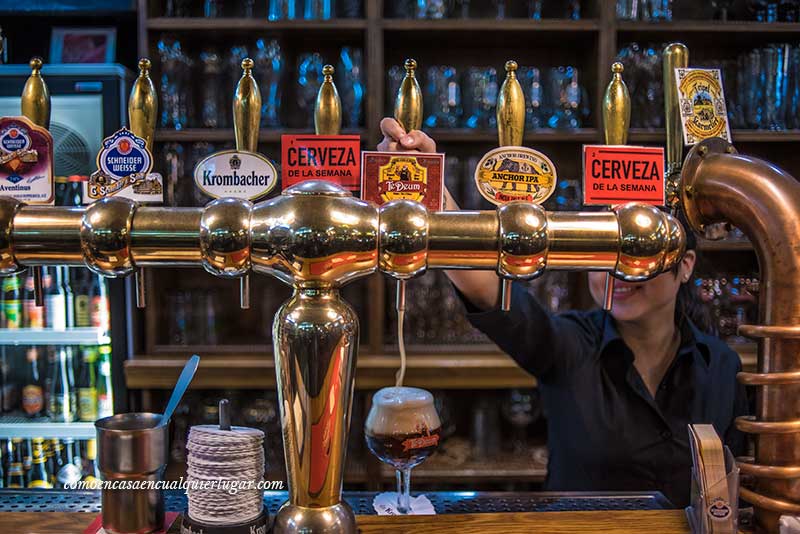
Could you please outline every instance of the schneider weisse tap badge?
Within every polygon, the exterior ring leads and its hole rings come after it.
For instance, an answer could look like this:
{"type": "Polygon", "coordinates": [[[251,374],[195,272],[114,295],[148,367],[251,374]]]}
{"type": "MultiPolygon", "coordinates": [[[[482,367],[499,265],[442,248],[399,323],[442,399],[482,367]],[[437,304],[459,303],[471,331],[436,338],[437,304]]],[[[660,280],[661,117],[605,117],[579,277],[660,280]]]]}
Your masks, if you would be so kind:
{"type": "Polygon", "coordinates": [[[393,200],[411,200],[425,204],[427,208],[434,211],[441,210],[443,199],[443,180],[444,154],[434,154],[391,152],[366,152],[362,152],[362,199],[369,200],[381,205],[393,200]]]}
{"type": "Polygon", "coordinates": [[[1,117],[0,122],[0,196],[12,197],[29,204],[52,204],[54,199],[53,178],[53,140],[48,130],[35,125],[24,117],[1,117]]]}
{"type": "Polygon", "coordinates": [[[685,145],[693,145],[707,138],[720,137],[731,143],[731,138],[723,86],[719,69],[676,68],[675,73],[685,145]]]}
{"type": "Polygon", "coordinates": [[[105,139],[102,148],[98,153],[96,162],[98,170],[91,175],[85,187],[85,204],[105,197],[118,196],[146,202],[161,202],[163,198],[163,187],[161,175],[152,172],[153,158],[146,146],[146,141],[124,127],[105,139]]]}
{"type": "Polygon", "coordinates": [[[204,193],[210,197],[215,198],[231,197],[248,200],[254,200],[266,195],[275,187],[277,180],[277,173],[273,164],[265,157],[260,154],[246,151],[226,150],[209,155],[198,163],[194,170],[194,178],[196,186],[204,193]]]}
{"type": "Polygon", "coordinates": [[[474,176],[477,188],[482,196],[495,205],[499,205],[518,200],[541,204],[554,192],[557,180],[556,167],[549,158],[540,152],[526,147],[507,146],[494,149],[486,153],[478,163],[474,176]]]}

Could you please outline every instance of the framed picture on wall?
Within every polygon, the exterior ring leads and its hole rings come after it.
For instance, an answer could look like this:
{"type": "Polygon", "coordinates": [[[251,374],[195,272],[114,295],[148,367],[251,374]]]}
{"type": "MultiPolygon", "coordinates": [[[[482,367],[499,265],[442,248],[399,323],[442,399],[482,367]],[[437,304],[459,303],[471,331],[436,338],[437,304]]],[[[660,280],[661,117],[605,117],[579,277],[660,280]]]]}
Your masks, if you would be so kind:
{"type": "Polygon", "coordinates": [[[116,28],[76,28],[54,27],[52,31],[50,50],[50,63],[113,63],[115,59],[116,35],[116,28]]]}

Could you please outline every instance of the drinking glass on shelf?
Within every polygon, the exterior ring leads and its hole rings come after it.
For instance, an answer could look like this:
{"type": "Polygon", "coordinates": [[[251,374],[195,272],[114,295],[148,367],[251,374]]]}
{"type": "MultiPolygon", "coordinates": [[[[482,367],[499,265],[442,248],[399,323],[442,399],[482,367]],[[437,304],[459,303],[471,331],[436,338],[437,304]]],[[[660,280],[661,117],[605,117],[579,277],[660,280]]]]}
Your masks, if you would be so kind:
{"type": "Polygon", "coordinates": [[[581,17],[581,0],[568,0],[566,15],[566,18],[573,20],[579,20],[581,17]]]}
{"type": "Polygon", "coordinates": [[[298,106],[303,115],[302,121],[305,126],[313,126],[313,121],[314,109],[316,98],[323,80],[323,61],[321,55],[317,53],[302,53],[298,58],[296,89],[296,95],[298,106]]]}
{"type": "Polygon", "coordinates": [[[748,10],[752,13],[755,20],[759,22],[776,22],[778,17],[778,2],[774,0],[748,0],[747,3],[748,10]]]}
{"type": "Polygon", "coordinates": [[[728,21],[728,11],[732,6],[735,0],[710,0],[710,3],[715,12],[714,18],[723,21],[728,21]]]}
{"type": "Polygon", "coordinates": [[[161,115],[160,126],[165,127],[172,127],[176,129],[182,129],[189,126],[191,111],[190,73],[192,61],[182,50],[180,41],[169,37],[163,37],[158,41],[157,46],[161,67],[161,72],[159,92],[161,96],[161,115]]]}
{"type": "Polygon", "coordinates": [[[166,2],[164,16],[167,17],[185,17],[189,16],[189,9],[191,2],[190,0],[167,0],[166,2]]]}
{"type": "Polygon", "coordinates": [[[274,39],[270,40],[258,39],[256,43],[256,51],[254,59],[254,74],[257,79],[262,99],[262,105],[261,126],[268,127],[276,127],[281,126],[279,114],[281,105],[282,89],[282,79],[285,68],[284,60],[279,42],[274,39]]]}
{"type": "Polygon", "coordinates": [[[402,66],[394,65],[388,69],[386,91],[387,100],[386,105],[387,115],[392,117],[396,97],[403,79],[405,76],[405,70],[402,66]]]}
{"type": "Polygon", "coordinates": [[[339,62],[335,74],[343,109],[343,128],[356,128],[360,126],[362,118],[365,89],[363,78],[363,61],[361,49],[346,46],[341,49],[339,56],[339,62]]]}
{"type": "Polygon", "coordinates": [[[641,20],[654,21],[668,21],[672,20],[672,0],[642,0],[642,8],[640,11],[641,20]]]}
{"type": "Polygon", "coordinates": [[[517,76],[525,97],[526,115],[526,129],[536,129],[545,127],[543,84],[542,83],[540,70],[535,67],[529,67],[523,66],[518,69],[517,76]]]}
{"type": "Polygon", "coordinates": [[[303,15],[305,20],[330,20],[335,12],[334,0],[304,0],[304,8],[303,15]]]}
{"type": "Polygon", "coordinates": [[[496,107],[498,94],[497,73],[493,67],[470,67],[465,76],[464,115],[464,126],[471,129],[493,129],[497,127],[496,116],[496,107]]]}
{"type": "Polygon", "coordinates": [[[441,19],[445,17],[447,13],[447,2],[444,0],[417,0],[416,5],[416,18],[421,19],[441,19]]]}
{"type": "Polygon", "coordinates": [[[542,8],[543,0],[528,0],[528,18],[535,20],[540,20],[542,17],[542,8]]]}
{"type": "Polygon", "coordinates": [[[518,455],[527,452],[527,428],[541,416],[541,407],[538,396],[538,390],[518,389],[515,388],[508,391],[501,405],[501,412],[506,420],[512,427],[512,436],[511,443],[513,452],[518,455]]]}
{"type": "Polygon", "coordinates": [[[457,0],[457,3],[460,7],[460,18],[464,19],[468,19],[470,16],[470,0],[457,0]]]}
{"type": "Polygon", "coordinates": [[[506,0],[493,0],[496,8],[496,20],[504,20],[506,17],[506,0]]]}
{"type": "Polygon", "coordinates": [[[461,93],[456,70],[453,66],[433,66],[428,69],[424,100],[428,108],[428,113],[425,119],[425,125],[431,128],[453,128],[458,126],[462,113],[461,93]]]}
{"type": "Polygon", "coordinates": [[[204,0],[204,17],[209,18],[215,18],[221,16],[222,14],[223,3],[222,0],[204,0]]]}
{"type": "Polygon", "coordinates": [[[781,0],[778,6],[777,11],[778,20],[782,22],[798,22],[798,18],[800,17],[800,0],[781,0]]]}
{"type": "Polygon", "coordinates": [[[227,126],[227,116],[224,98],[226,84],[223,84],[222,67],[222,61],[216,49],[210,48],[202,51],[200,55],[200,59],[202,66],[203,82],[201,86],[200,117],[201,126],[211,128],[223,128],[227,126]]]}
{"type": "Polygon", "coordinates": [[[550,69],[549,84],[552,114],[548,120],[548,127],[559,129],[568,129],[579,128],[582,124],[579,108],[581,104],[582,94],[581,88],[578,83],[578,70],[568,65],[550,69]]]}
{"type": "Polygon", "coordinates": [[[401,514],[407,514],[411,512],[410,485],[411,470],[430,456],[438,447],[441,429],[441,422],[435,407],[433,395],[429,392],[418,388],[404,387],[388,387],[377,391],[373,396],[372,405],[365,424],[365,435],[367,446],[374,455],[383,462],[395,468],[398,492],[397,510],[401,514]]]}
{"type": "Polygon", "coordinates": [[[639,15],[639,6],[640,0],[616,0],[616,18],[622,20],[637,20],[639,15]]]}
{"type": "Polygon", "coordinates": [[[293,20],[297,18],[296,4],[297,0],[269,0],[268,7],[268,20],[272,21],[285,20],[293,20]]]}

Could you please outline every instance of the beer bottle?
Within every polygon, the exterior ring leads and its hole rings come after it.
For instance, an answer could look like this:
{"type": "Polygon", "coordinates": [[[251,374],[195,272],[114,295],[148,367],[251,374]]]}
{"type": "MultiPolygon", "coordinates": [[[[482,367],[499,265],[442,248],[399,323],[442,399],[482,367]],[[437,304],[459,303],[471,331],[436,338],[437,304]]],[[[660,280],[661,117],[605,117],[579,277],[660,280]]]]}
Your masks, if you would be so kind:
{"type": "Polygon", "coordinates": [[[48,473],[46,469],[46,455],[44,449],[44,438],[37,437],[33,439],[33,460],[32,467],[29,478],[28,488],[33,488],[50,489],[53,487],[50,482],[48,473]]]}
{"type": "Polygon", "coordinates": [[[64,452],[64,448],[59,439],[53,437],[50,441],[50,450],[52,454],[51,481],[54,487],[58,487],[58,474],[65,464],[64,452]]]}
{"type": "Polygon", "coordinates": [[[74,296],[71,284],[71,279],[74,275],[75,270],[68,267],[57,267],[61,272],[62,275],[61,280],[62,290],[65,296],[65,317],[67,329],[75,327],[75,319],[74,296]]]}
{"type": "Polygon", "coordinates": [[[25,488],[25,476],[23,468],[23,453],[22,448],[23,446],[21,438],[12,438],[12,454],[9,466],[7,488],[25,488]]]}
{"type": "Polygon", "coordinates": [[[73,421],[77,420],[78,400],[75,374],[75,361],[73,347],[69,346],[64,346],[63,349],[66,355],[67,381],[68,383],[70,404],[73,414],[73,421]]]}
{"type": "Polygon", "coordinates": [[[56,176],[54,179],[55,185],[54,189],[55,195],[55,206],[64,206],[66,201],[68,185],[68,176],[56,176]]]}
{"type": "Polygon", "coordinates": [[[62,279],[62,267],[47,267],[44,279],[45,327],[56,330],[65,330],[67,326],[66,311],[66,297],[63,286],[62,279]]]}
{"type": "Polygon", "coordinates": [[[91,326],[101,329],[107,333],[110,328],[110,308],[108,296],[107,281],[101,276],[94,273],[90,273],[90,293],[91,303],[90,314],[91,326]]]}
{"type": "Polygon", "coordinates": [[[5,440],[0,441],[0,489],[5,488],[5,467],[7,454],[7,450],[5,440]]]}
{"type": "Polygon", "coordinates": [[[87,468],[83,479],[86,483],[88,488],[95,489],[100,487],[101,476],[96,462],[97,452],[97,445],[95,439],[90,439],[86,441],[86,450],[87,468]]]}
{"type": "Polygon", "coordinates": [[[28,349],[26,356],[27,360],[24,383],[22,391],[22,406],[24,411],[27,416],[32,418],[42,415],[44,407],[43,385],[39,371],[38,354],[37,347],[33,346],[28,349]]]}
{"type": "Polygon", "coordinates": [[[56,352],[55,363],[50,392],[48,412],[52,421],[61,422],[73,422],[75,407],[72,403],[72,396],[70,391],[69,376],[69,372],[67,366],[67,354],[63,347],[59,347],[56,352]]]}
{"type": "Polygon", "coordinates": [[[53,449],[52,442],[51,440],[45,440],[43,444],[43,449],[45,454],[46,460],[46,471],[47,469],[49,483],[54,487],[56,481],[55,474],[55,461],[53,449]]]}
{"type": "Polygon", "coordinates": [[[98,404],[98,417],[103,418],[113,415],[113,391],[111,379],[111,345],[103,345],[99,347],[99,359],[97,388],[98,404]]]}
{"type": "Polygon", "coordinates": [[[78,418],[80,421],[93,422],[98,419],[98,396],[96,366],[97,352],[95,347],[82,347],[81,367],[78,376],[77,388],[78,394],[78,418]]]}
{"type": "Polygon", "coordinates": [[[34,292],[34,280],[33,273],[30,271],[25,279],[24,288],[22,299],[23,317],[23,323],[24,327],[35,329],[42,329],[44,326],[44,307],[36,306],[34,292]]]}
{"type": "Polygon", "coordinates": [[[29,480],[30,473],[32,466],[32,445],[30,439],[25,439],[23,442],[24,449],[23,456],[23,470],[26,483],[29,480]]]}
{"type": "Polygon", "coordinates": [[[73,175],[68,178],[68,186],[65,201],[65,206],[81,206],[82,204],[83,184],[84,178],[79,175],[73,175]]]}
{"type": "Polygon", "coordinates": [[[58,483],[60,487],[74,488],[74,484],[81,480],[82,476],[82,469],[77,466],[75,462],[74,449],[74,438],[64,438],[64,442],[63,449],[66,455],[64,463],[59,470],[57,476],[58,483]]]}
{"type": "Polygon", "coordinates": [[[9,329],[18,329],[22,327],[22,312],[21,277],[17,275],[4,278],[2,283],[3,303],[3,318],[2,323],[4,328],[9,329]]]}
{"type": "Polygon", "coordinates": [[[73,269],[73,276],[71,281],[73,285],[75,325],[77,327],[91,327],[91,298],[89,292],[88,275],[90,274],[87,269],[81,268],[79,269],[73,269]]]}

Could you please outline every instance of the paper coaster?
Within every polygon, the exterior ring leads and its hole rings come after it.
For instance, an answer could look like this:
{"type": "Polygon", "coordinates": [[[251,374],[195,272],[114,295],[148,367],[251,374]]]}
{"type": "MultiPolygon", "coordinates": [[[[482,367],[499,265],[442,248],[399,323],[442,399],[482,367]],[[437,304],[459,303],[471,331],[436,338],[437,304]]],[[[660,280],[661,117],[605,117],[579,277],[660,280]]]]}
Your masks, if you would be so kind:
{"type": "Polygon", "coordinates": [[[401,514],[397,509],[397,504],[398,492],[385,492],[376,495],[373,501],[373,507],[378,515],[436,515],[436,512],[431,502],[425,495],[411,496],[410,501],[411,511],[407,514],[401,514]]]}

